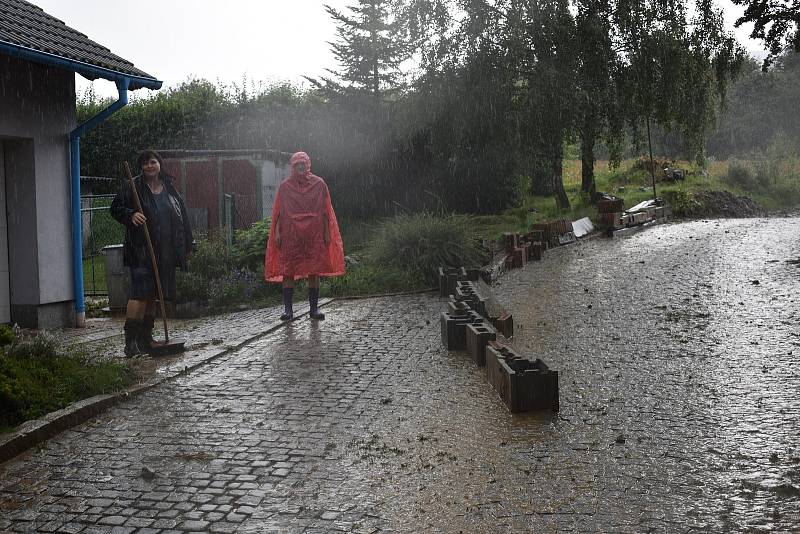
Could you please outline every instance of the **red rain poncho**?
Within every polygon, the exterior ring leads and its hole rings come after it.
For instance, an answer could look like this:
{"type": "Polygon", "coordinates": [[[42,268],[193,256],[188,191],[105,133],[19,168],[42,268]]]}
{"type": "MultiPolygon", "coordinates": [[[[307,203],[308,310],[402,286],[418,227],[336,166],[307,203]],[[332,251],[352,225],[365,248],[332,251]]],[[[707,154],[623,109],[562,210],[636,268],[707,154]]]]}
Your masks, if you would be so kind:
{"type": "Polygon", "coordinates": [[[343,245],[335,213],[332,206],[328,187],[320,177],[311,174],[311,160],[305,152],[297,152],[290,159],[291,175],[280,184],[274,202],[270,232],[265,255],[265,280],[271,282],[281,282],[285,276],[300,280],[314,274],[322,276],[339,276],[345,273],[343,245]],[[330,241],[326,246],[323,239],[324,217],[327,217],[330,241]],[[274,239],[276,221],[280,226],[281,245],[279,249],[274,239]],[[299,162],[306,162],[306,171],[303,175],[296,172],[295,164],[299,162]]]}

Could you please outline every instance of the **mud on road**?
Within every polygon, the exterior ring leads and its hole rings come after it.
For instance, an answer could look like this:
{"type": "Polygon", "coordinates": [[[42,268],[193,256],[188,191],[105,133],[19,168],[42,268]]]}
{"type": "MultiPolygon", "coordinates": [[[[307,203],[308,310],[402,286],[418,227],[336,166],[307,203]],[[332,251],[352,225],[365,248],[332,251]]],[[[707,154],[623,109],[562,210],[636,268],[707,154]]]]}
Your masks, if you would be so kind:
{"type": "Polygon", "coordinates": [[[549,531],[654,532],[797,531],[800,527],[800,369],[800,267],[787,261],[800,258],[800,218],[705,221],[658,226],[622,240],[595,239],[547,253],[545,260],[508,274],[493,290],[515,315],[514,347],[561,370],[561,412],[511,416],[466,354],[444,352],[439,341],[438,314],[445,303],[428,295],[333,303],[324,322],[299,321],[50,440],[45,446],[0,466],[0,531],[127,532],[545,532],[549,531]],[[154,477],[142,477],[142,465],[152,470],[154,477]]]}

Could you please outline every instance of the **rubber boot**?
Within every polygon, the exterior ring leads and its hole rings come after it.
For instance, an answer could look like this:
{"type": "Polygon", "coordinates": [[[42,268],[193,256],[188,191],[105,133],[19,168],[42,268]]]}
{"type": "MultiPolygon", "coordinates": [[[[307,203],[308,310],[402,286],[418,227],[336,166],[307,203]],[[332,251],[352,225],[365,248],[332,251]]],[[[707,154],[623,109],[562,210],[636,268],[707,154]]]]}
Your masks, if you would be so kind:
{"type": "Polygon", "coordinates": [[[137,344],[140,351],[149,354],[154,346],[162,344],[154,340],[153,335],[155,316],[145,315],[142,321],[142,325],[137,338],[137,344]]]}
{"type": "Polygon", "coordinates": [[[281,315],[280,319],[283,321],[287,321],[292,320],[293,316],[293,299],[294,287],[289,288],[285,287],[283,289],[283,297],[285,312],[281,315]]]}
{"type": "Polygon", "coordinates": [[[127,318],[124,325],[125,339],[125,344],[124,353],[127,358],[143,354],[137,343],[142,327],[142,321],[134,319],[127,318]]]}
{"type": "Polygon", "coordinates": [[[319,289],[318,287],[316,288],[309,288],[308,292],[309,296],[309,302],[310,308],[309,315],[312,319],[319,320],[325,320],[325,315],[318,311],[319,289]]]}

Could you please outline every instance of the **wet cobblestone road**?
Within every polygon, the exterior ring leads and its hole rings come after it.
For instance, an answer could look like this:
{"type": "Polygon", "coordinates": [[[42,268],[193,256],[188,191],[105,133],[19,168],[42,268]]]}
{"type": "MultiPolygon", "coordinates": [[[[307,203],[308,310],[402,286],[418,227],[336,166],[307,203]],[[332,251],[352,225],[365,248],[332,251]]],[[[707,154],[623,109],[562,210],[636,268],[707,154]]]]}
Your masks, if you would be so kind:
{"type": "Polygon", "coordinates": [[[467,355],[441,350],[437,318],[443,303],[430,296],[415,296],[336,303],[326,308],[328,320],[317,324],[304,319],[149,392],[49,441],[45,446],[0,466],[0,531],[81,532],[526,532],[530,531],[653,532],[797,531],[800,527],[800,369],[800,267],[786,262],[800,257],[800,219],[711,221],[659,226],[624,240],[595,239],[547,254],[545,261],[508,274],[495,288],[495,296],[513,312],[517,329],[514,347],[561,370],[561,413],[511,416],[467,355]],[[140,475],[144,464],[156,474],[152,481],[140,475]]]}

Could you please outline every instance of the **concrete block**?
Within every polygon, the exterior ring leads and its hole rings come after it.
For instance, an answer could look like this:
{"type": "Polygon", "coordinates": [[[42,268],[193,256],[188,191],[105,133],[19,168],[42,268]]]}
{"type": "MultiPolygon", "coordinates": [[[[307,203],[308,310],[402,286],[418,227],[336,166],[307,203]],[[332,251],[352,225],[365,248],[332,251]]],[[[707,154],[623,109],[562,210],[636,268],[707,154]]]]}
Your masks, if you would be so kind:
{"type": "Polygon", "coordinates": [[[650,220],[650,215],[645,211],[641,211],[643,212],[639,212],[628,214],[627,226],[634,226],[642,224],[650,220]]]}
{"type": "Polygon", "coordinates": [[[520,235],[517,233],[506,232],[503,235],[504,248],[507,253],[511,253],[517,248],[519,247],[520,241],[520,235]]]}
{"type": "Polygon", "coordinates": [[[468,303],[461,301],[455,300],[457,301],[450,301],[448,304],[448,313],[454,316],[461,316],[466,315],[471,308],[468,303]]]}
{"type": "Polygon", "coordinates": [[[488,344],[486,350],[486,357],[487,379],[497,392],[510,411],[514,413],[536,410],[546,410],[559,411],[559,404],[558,371],[551,370],[541,359],[531,360],[521,357],[508,347],[499,347],[495,344],[488,344]]]}
{"type": "Polygon", "coordinates": [[[467,280],[467,275],[466,270],[462,267],[457,268],[447,267],[439,267],[439,294],[441,298],[455,293],[455,286],[457,281],[463,280],[467,280]]]}
{"type": "Polygon", "coordinates": [[[496,340],[496,330],[486,323],[476,324],[468,324],[466,328],[466,341],[467,351],[477,366],[482,367],[486,366],[486,347],[488,342],[496,340]]]}
{"type": "Polygon", "coordinates": [[[466,325],[474,323],[482,323],[484,318],[471,310],[463,315],[454,315],[444,312],[440,315],[441,336],[443,345],[449,350],[466,350],[466,325]]]}
{"type": "Polygon", "coordinates": [[[474,289],[461,287],[456,289],[455,301],[456,301],[466,304],[470,308],[482,316],[486,316],[486,303],[487,299],[480,296],[474,289]]]}
{"type": "Polygon", "coordinates": [[[572,243],[578,240],[573,232],[568,232],[558,236],[559,245],[564,245],[572,243]]]}
{"type": "Polygon", "coordinates": [[[528,251],[528,260],[535,261],[541,261],[544,251],[546,247],[542,242],[538,241],[534,241],[529,244],[528,251]]]}
{"type": "Polygon", "coordinates": [[[527,258],[527,250],[521,247],[518,247],[513,250],[512,255],[512,264],[513,268],[522,268],[525,266],[527,258]]]}
{"type": "Polygon", "coordinates": [[[546,242],[545,236],[545,232],[544,228],[536,228],[537,225],[534,225],[534,229],[527,234],[529,242],[546,242]]]}
{"type": "Polygon", "coordinates": [[[612,200],[601,200],[597,201],[596,206],[597,204],[598,213],[617,213],[623,211],[624,201],[620,198],[616,198],[612,200]]]}
{"type": "Polygon", "coordinates": [[[513,335],[513,318],[511,314],[506,313],[494,320],[493,324],[497,331],[503,334],[507,338],[511,338],[513,335]]]}

